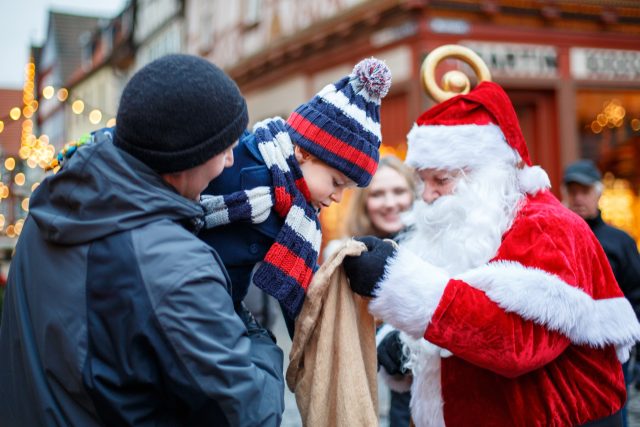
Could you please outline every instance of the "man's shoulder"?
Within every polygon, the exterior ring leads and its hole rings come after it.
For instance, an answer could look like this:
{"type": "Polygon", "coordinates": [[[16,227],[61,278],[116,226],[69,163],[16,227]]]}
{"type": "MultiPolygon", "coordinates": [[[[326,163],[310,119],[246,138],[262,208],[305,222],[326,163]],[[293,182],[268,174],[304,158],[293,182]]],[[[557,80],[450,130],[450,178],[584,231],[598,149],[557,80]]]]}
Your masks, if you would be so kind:
{"type": "Polygon", "coordinates": [[[216,277],[225,275],[224,268],[218,254],[203,241],[180,225],[170,220],[163,220],[150,223],[145,226],[132,230],[132,241],[134,253],[140,263],[142,269],[155,276],[162,277],[176,273],[178,278],[183,278],[197,274],[216,277]]]}
{"type": "Polygon", "coordinates": [[[603,222],[599,229],[594,231],[599,238],[604,237],[608,242],[615,243],[624,245],[635,246],[636,244],[634,239],[625,231],[617,227],[607,223],[603,222]]]}
{"type": "Polygon", "coordinates": [[[633,238],[629,234],[623,230],[610,224],[603,222],[601,228],[607,236],[621,241],[627,241],[634,242],[633,238]]]}

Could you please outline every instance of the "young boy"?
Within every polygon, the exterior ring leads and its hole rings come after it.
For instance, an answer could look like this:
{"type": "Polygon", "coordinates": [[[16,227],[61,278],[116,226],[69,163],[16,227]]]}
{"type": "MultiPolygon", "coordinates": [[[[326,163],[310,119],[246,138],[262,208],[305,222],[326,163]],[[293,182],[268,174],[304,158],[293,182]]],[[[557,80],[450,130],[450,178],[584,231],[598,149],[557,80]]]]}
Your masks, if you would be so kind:
{"type": "Polygon", "coordinates": [[[367,187],[377,168],[381,139],[379,113],[381,99],[387,94],[391,81],[390,71],[382,61],[370,57],[357,64],[351,74],[324,88],[308,102],[299,106],[286,121],[278,117],[257,123],[252,132],[245,132],[234,150],[235,165],[213,181],[205,191],[202,202],[206,212],[206,226],[199,236],[219,253],[229,273],[233,287],[233,300],[238,307],[246,295],[251,283],[277,299],[282,307],[290,334],[293,329],[293,321],[301,309],[306,289],[316,268],[321,241],[321,233],[318,215],[321,209],[341,200],[344,189],[353,186],[367,187]]]}

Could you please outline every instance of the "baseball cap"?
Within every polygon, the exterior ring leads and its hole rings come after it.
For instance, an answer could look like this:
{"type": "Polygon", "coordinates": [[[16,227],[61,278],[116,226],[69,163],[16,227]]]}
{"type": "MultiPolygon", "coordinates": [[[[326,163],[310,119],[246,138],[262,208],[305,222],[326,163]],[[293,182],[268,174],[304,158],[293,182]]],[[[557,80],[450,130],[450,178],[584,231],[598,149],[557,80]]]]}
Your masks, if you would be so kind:
{"type": "Polygon", "coordinates": [[[601,174],[592,160],[582,159],[584,160],[579,160],[569,165],[565,170],[563,178],[564,184],[572,183],[578,183],[584,185],[592,185],[602,180],[601,174]]]}

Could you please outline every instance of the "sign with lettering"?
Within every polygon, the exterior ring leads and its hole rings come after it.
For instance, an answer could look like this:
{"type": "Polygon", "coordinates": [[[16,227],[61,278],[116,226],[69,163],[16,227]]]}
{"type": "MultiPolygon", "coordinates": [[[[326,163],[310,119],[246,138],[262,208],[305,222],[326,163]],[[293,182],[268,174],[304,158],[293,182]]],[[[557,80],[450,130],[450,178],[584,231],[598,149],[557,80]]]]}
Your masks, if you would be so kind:
{"type": "Polygon", "coordinates": [[[378,47],[383,46],[411,36],[417,33],[418,25],[415,21],[408,21],[404,23],[393,27],[385,28],[374,33],[371,37],[371,45],[378,47]]]}
{"type": "Polygon", "coordinates": [[[570,66],[571,74],[574,78],[579,79],[610,80],[636,80],[640,79],[640,51],[608,49],[584,48],[570,48],[570,66]]]}
{"type": "Polygon", "coordinates": [[[463,41],[461,44],[470,48],[478,54],[485,62],[494,76],[511,77],[521,77],[554,78],[558,77],[558,55],[555,46],[543,45],[508,43],[502,43],[467,41],[463,41]]]}
{"type": "Polygon", "coordinates": [[[452,34],[467,34],[470,30],[470,26],[468,22],[464,20],[458,19],[434,18],[429,22],[429,26],[431,30],[435,33],[452,34]]]}

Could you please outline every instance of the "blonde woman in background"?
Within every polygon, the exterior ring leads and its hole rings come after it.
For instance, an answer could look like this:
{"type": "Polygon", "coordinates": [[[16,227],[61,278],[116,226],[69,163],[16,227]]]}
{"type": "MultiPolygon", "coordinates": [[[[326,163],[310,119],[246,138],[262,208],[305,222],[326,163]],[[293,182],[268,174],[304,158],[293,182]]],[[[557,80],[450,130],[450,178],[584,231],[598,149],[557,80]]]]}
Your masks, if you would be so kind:
{"type": "MultiPolygon", "coordinates": [[[[405,227],[402,214],[412,206],[416,193],[414,173],[395,156],[381,157],[378,169],[369,186],[355,190],[351,197],[348,213],[343,232],[344,238],[329,242],[323,254],[325,259],[341,245],[346,238],[361,236],[372,235],[382,238],[396,239],[405,227]]],[[[377,340],[380,371],[382,376],[395,388],[403,392],[391,390],[391,398],[389,416],[390,427],[405,427],[409,425],[410,378],[404,375],[400,362],[401,346],[392,334],[389,326],[379,328],[377,340]]]]}

